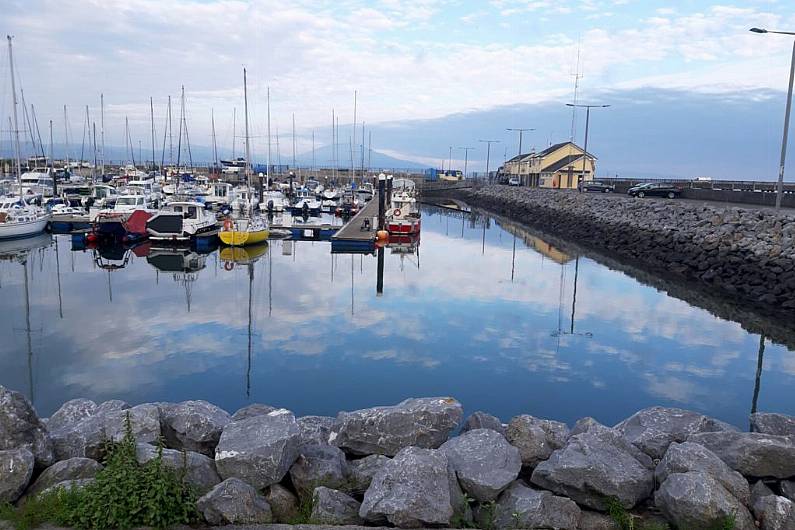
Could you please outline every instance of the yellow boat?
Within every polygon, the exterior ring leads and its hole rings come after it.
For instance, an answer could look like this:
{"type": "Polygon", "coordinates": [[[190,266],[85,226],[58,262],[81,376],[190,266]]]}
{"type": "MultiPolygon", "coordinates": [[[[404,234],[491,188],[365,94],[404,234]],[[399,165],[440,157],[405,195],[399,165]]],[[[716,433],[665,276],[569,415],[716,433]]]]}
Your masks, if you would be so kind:
{"type": "Polygon", "coordinates": [[[253,218],[231,219],[227,219],[224,223],[222,230],[218,233],[219,237],[224,244],[231,246],[242,246],[253,245],[267,241],[269,234],[269,230],[267,224],[259,217],[251,217],[253,218]]]}

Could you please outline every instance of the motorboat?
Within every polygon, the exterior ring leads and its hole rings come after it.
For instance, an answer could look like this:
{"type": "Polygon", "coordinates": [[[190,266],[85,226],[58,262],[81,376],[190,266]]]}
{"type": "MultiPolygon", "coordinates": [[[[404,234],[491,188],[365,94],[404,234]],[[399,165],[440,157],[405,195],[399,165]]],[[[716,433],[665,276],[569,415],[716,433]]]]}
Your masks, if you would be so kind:
{"type": "Polygon", "coordinates": [[[199,238],[214,237],[218,232],[218,224],[214,214],[206,210],[201,202],[171,202],[146,221],[146,230],[151,240],[190,241],[199,238]]]}
{"type": "Polygon", "coordinates": [[[391,234],[416,234],[420,232],[421,222],[421,216],[415,195],[415,183],[408,179],[394,179],[393,184],[392,193],[389,210],[387,212],[386,229],[391,234]]]}
{"type": "Polygon", "coordinates": [[[303,187],[296,190],[296,199],[291,208],[293,214],[319,214],[322,207],[321,202],[316,199],[310,189],[303,187]]]}
{"type": "Polygon", "coordinates": [[[32,196],[53,197],[53,183],[54,175],[51,168],[45,167],[43,168],[36,168],[21,174],[19,179],[20,189],[20,194],[26,196],[32,196]]]}
{"type": "Polygon", "coordinates": [[[236,197],[235,189],[232,184],[225,182],[213,182],[208,185],[208,193],[204,198],[205,203],[211,206],[216,206],[229,205],[236,197]]]}
{"type": "Polygon", "coordinates": [[[235,189],[235,198],[229,203],[233,210],[240,211],[252,211],[258,206],[258,201],[252,188],[244,186],[235,189]]]}
{"type": "Polygon", "coordinates": [[[289,201],[281,191],[264,191],[262,202],[260,200],[259,207],[261,211],[276,212],[282,212],[289,208],[289,201]]]}
{"type": "Polygon", "coordinates": [[[138,194],[132,195],[119,195],[112,209],[92,209],[88,212],[91,225],[91,232],[88,240],[103,239],[112,239],[120,241],[136,241],[147,237],[146,222],[154,213],[149,209],[145,196],[138,194]]]}
{"type": "Polygon", "coordinates": [[[22,197],[7,197],[0,199],[0,239],[8,239],[28,237],[41,233],[45,230],[50,217],[50,215],[44,208],[29,204],[22,197]]]}

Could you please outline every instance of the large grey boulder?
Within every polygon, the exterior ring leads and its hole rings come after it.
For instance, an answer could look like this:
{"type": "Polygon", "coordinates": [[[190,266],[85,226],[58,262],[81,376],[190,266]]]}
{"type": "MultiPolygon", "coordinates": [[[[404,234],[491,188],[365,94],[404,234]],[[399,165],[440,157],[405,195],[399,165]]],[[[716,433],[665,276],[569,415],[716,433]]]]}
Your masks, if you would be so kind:
{"type": "MultiPolygon", "coordinates": [[[[84,478],[80,479],[65,480],[54,484],[46,488],[39,493],[40,496],[45,496],[55,492],[58,490],[64,490],[69,491],[82,489],[95,482],[95,478],[84,478]]],[[[24,499],[19,502],[23,502],[24,499]]]]}
{"type": "Polygon", "coordinates": [[[725,432],[727,433],[709,433],[697,434],[690,436],[689,440],[702,445],[717,455],[733,469],[748,477],[772,477],[783,479],[795,476],[795,437],[791,437],[753,433],[725,432]]]}
{"type": "Polygon", "coordinates": [[[682,409],[655,406],[641,410],[613,427],[620,432],[630,441],[654,459],[661,459],[671,442],[685,442],[691,434],[710,432],[727,432],[737,431],[736,427],[699,413],[682,409]]]}
{"type": "Polygon", "coordinates": [[[224,429],[216,449],[215,462],[218,473],[224,479],[235,477],[244,480],[258,489],[264,488],[281,481],[299,455],[300,432],[292,413],[284,409],[280,409],[267,414],[229,423],[224,429]]]}
{"type": "Polygon", "coordinates": [[[347,462],[348,486],[349,491],[353,493],[362,494],[368,489],[374,476],[390,459],[382,455],[370,455],[360,459],[352,460],[347,462]]]}
{"type": "Polygon", "coordinates": [[[25,497],[30,497],[38,494],[62,482],[85,479],[93,479],[104,466],[92,459],[78,457],[57,462],[44,470],[30,487],[25,492],[25,497]]]}
{"type": "MultiPolygon", "coordinates": [[[[163,465],[175,470],[185,470],[185,481],[192,485],[200,495],[205,494],[222,481],[216,469],[214,460],[202,454],[189,451],[181,451],[170,449],[162,449],[162,460],[163,465]]],[[[158,448],[149,444],[138,443],[136,447],[136,458],[139,463],[143,464],[157,458],[158,454],[158,448]]]]}
{"type": "Polygon", "coordinates": [[[716,528],[730,518],[735,520],[734,530],[752,530],[756,527],[748,509],[709,474],[700,472],[671,473],[655,494],[655,504],[670,522],[678,528],[716,528]]]}
{"type": "Polygon", "coordinates": [[[493,528],[551,528],[563,530],[576,530],[580,524],[581,511],[577,504],[568,498],[557,496],[547,491],[536,490],[528,487],[520,481],[516,481],[502,493],[496,505],[494,512],[493,528]]]}
{"type": "Polygon", "coordinates": [[[197,502],[197,508],[202,514],[207,522],[212,525],[241,524],[267,524],[272,522],[272,513],[269,505],[263,496],[258,493],[256,489],[241,480],[234,478],[230,478],[217,485],[209,492],[200,498],[197,502]]]}
{"type": "Polygon", "coordinates": [[[753,507],[760,498],[770,495],[774,495],[774,493],[768,485],[764,481],[760,480],[755,483],[751,489],[751,502],[750,506],[753,507]]]}
{"type": "Polygon", "coordinates": [[[66,402],[54,413],[46,421],[48,431],[56,431],[71,426],[84,419],[95,414],[98,407],[94,401],[83,398],[77,398],[66,402]]]}
{"type": "Polygon", "coordinates": [[[502,423],[499,418],[481,411],[476,411],[466,418],[461,429],[461,433],[477,429],[491,429],[505,435],[506,428],[502,423]]]}
{"type": "Polygon", "coordinates": [[[582,510],[579,526],[579,530],[622,530],[620,525],[613,518],[606,514],[588,510],[582,510]]]}
{"type": "Polygon", "coordinates": [[[655,478],[658,484],[662,484],[673,473],[702,472],[710,475],[719,482],[736,498],[744,505],[750,506],[751,499],[749,485],[746,479],[739,473],[733,470],[715,454],[701,445],[691,442],[678,443],[674,442],[670,445],[663,458],[655,469],[655,478]]]}
{"type": "Polygon", "coordinates": [[[332,432],[338,424],[337,418],[322,416],[305,416],[296,419],[301,435],[301,445],[328,445],[330,436],[332,432]]]}
{"type": "Polygon", "coordinates": [[[784,497],[774,495],[770,495],[761,498],[756,501],[753,508],[755,516],[759,520],[761,530],[791,530],[795,529],[795,503],[784,497]]]}
{"type": "Polygon", "coordinates": [[[130,409],[131,407],[127,402],[120,400],[108,400],[98,405],[95,413],[101,413],[121,411],[130,409]]]}
{"type": "Polygon", "coordinates": [[[238,421],[256,416],[266,415],[278,409],[275,407],[258,403],[254,403],[241,408],[234,413],[231,417],[231,421],[238,421]]]}
{"type": "Polygon", "coordinates": [[[346,470],[347,466],[344,453],[338,447],[327,445],[305,445],[300,447],[300,454],[295,462],[289,470],[290,478],[294,487],[300,498],[305,499],[311,498],[316,487],[323,486],[333,489],[340,489],[346,486],[347,476],[346,470]]]}
{"type": "Polygon", "coordinates": [[[580,419],[576,422],[574,426],[569,432],[569,436],[574,436],[578,434],[581,434],[595,428],[602,429],[607,429],[610,427],[607,427],[592,417],[585,417],[580,419]]]}
{"type": "Polygon", "coordinates": [[[75,423],[51,432],[56,459],[61,460],[78,457],[85,457],[97,460],[101,458],[104,444],[108,441],[119,442],[124,438],[126,431],[126,425],[128,416],[135,441],[142,443],[156,443],[161,436],[160,421],[160,412],[157,406],[152,404],[143,404],[124,410],[106,410],[102,412],[98,412],[75,423]]]}
{"type": "Polygon", "coordinates": [[[522,463],[526,467],[533,468],[539,463],[549,458],[553,451],[562,447],[569,436],[569,428],[563,423],[550,420],[536,418],[529,415],[522,415],[512,418],[507,427],[505,435],[510,444],[518,448],[522,463]]]}
{"type": "Polygon", "coordinates": [[[21,448],[27,448],[34,456],[37,467],[46,467],[53,462],[53,450],[51,441],[45,426],[39,418],[30,402],[20,393],[0,386],[0,450],[11,450],[21,448]]]}
{"type": "Polygon", "coordinates": [[[627,510],[650,496],[654,486],[653,467],[651,459],[621,436],[617,431],[601,426],[569,438],[564,447],[553,452],[549,459],[539,464],[532,473],[531,480],[533,484],[571,498],[581,505],[600,510],[607,509],[606,499],[615,497],[627,510]]]}
{"type": "Polygon", "coordinates": [[[788,436],[795,436],[795,417],[785,415],[776,413],[754,413],[750,415],[751,427],[751,431],[766,434],[788,436]]]}
{"type": "Polygon", "coordinates": [[[13,503],[20,497],[28,485],[33,474],[35,462],[35,458],[32,452],[28,448],[24,448],[0,451],[0,503],[13,503]]]}
{"type": "Polygon", "coordinates": [[[269,487],[265,493],[265,497],[271,508],[274,521],[280,523],[292,523],[300,517],[299,500],[290,490],[280,484],[274,484],[269,487]]]}
{"type": "Polygon", "coordinates": [[[439,450],[445,453],[457,476],[462,489],[474,499],[483,502],[495,500],[499,494],[515,480],[521,470],[522,462],[517,448],[509,444],[503,435],[491,429],[475,429],[467,432],[444,443],[439,450]]]}
{"type": "Polygon", "coordinates": [[[789,480],[780,482],[780,487],[782,495],[790,500],[795,501],[795,480],[789,480]]]}
{"type": "Polygon", "coordinates": [[[340,491],[320,486],[314,490],[312,498],[312,509],[310,517],[311,524],[326,525],[361,525],[365,522],[359,515],[361,504],[350,496],[340,491]]]}
{"type": "Polygon", "coordinates": [[[331,436],[330,442],[348,452],[361,455],[378,454],[393,456],[406,447],[437,448],[447,440],[451,432],[456,429],[463,415],[463,409],[460,403],[452,398],[410,398],[397,405],[377,407],[350,412],[342,412],[338,415],[339,425],[331,436]]]}
{"type": "Polygon", "coordinates": [[[427,526],[449,525],[455,513],[465,513],[465,500],[446,456],[442,451],[414,447],[408,447],[402,450],[377,473],[365,494],[360,511],[360,516],[368,522],[380,524],[387,522],[402,528],[411,528],[427,526]]]}
{"type": "Polygon", "coordinates": [[[205,401],[187,401],[175,404],[164,404],[160,406],[162,432],[168,447],[180,450],[194,451],[209,456],[214,456],[214,452],[224,427],[231,421],[231,417],[227,412],[212,404],[205,401]]]}

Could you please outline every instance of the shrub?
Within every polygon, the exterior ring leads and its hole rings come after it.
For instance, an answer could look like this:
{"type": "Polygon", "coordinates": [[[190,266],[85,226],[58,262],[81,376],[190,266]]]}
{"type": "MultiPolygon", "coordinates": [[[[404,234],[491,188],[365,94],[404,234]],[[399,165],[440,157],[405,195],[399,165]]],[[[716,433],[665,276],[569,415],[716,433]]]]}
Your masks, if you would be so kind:
{"type": "Polygon", "coordinates": [[[0,508],[0,517],[9,520],[18,530],[26,530],[46,522],[83,529],[130,528],[142,526],[164,528],[178,524],[189,524],[198,520],[199,516],[196,506],[197,494],[185,481],[186,464],[179,470],[172,469],[162,463],[162,444],[158,446],[158,454],[156,458],[142,465],[136,460],[136,444],[128,414],[125,423],[125,434],[121,442],[107,445],[105,467],[97,475],[94,481],[82,488],[60,489],[30,499],[17,509],[7,506],[0,508]]]}

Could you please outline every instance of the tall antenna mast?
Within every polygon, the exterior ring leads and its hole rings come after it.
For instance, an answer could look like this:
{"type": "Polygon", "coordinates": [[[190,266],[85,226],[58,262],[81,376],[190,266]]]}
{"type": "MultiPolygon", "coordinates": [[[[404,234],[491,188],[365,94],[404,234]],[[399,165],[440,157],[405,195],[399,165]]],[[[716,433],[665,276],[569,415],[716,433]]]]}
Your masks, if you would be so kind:
{"type": "Polygon", "coordinates": [[[152,154],[152,171],[156,170],[155,169],[155,130],[153,108],[153,99],[150,95],[150,110],[151,132],[152,154]]]}
{"type": "Polygon", "coordinates": [[[272,179],[271,170],[272,172],[271,149],[271,127],[270,104],[270,90],[268,85],[267,90],[267,132],[268,138],[267,161],[267,177],[269,181],[272,179]]]}
{"type": "Polygon", "coordinates": [[[353,128],[353,134],[350,139],[350,143],[351,173],[351,181],[352,183],[355,179],[356,174],[355,170],[353,152],[353,147],[355,143],[356,132],[357,116],[357,92],[355,89],[354,94],[354,105],[353,128]]]}
{"type": "Polygon", "coordinates": [[[580,71],[581,40],[578,42],[576,68],[574,75],[574,86],[571,128],[570,137],[570,141],[574,141],[576,134],[576,117],[578,97],[579,80],[583,77],[580,71]]]}
{"type": "Polygon", "coordinates": [[[105,174],[105,156],[104,149],[105,151],[104,130],[104,94],[101,93],[101,125],[100,129],[101,145],[100,158],[101,170],[101,174],[103,178],[105,174]]]}
{"type": "Polygon", "coordinates": [[[70,166],[69,145],[69,131],[67,110],[67,106],[64,104],[64,121],[65,131],[66,165],[66,170],[68,170],[70,166]]]}
{"type": "MultiPolygon", "coordinates": [[[[244,92],[244,103],[245,125],[245,141],[246,163],[245,169],[247,180],[247,186],[251,194],[250,169],[250,150],[249,135],[248,118],[247,95],[247,90],[246,67],[243,68],[244,92]]],[[[254,200],[249,200],[249,204],[250,208],[249,215],[251,215],[251,207],[254,200]]]]}
{"type": "Polygon", "coordinates": [[[211,109],[211,118],[212,134],[213,150],[214,168],[217,167],[218,163],[216,136],[214,120],[214,109],[211,109]]]}
{"type": "Polygon", "coordinates": [[[20,155],[19,134],[18,125],[17,104],[15,84],[12,44],[12,37],[7,34],[9,57],[9,61],[12,92],[13,110],[13,128],[15,140],[14,139],[17,176],[20,194],[22,194],[21,185],[21,166],[20,155]]]}

